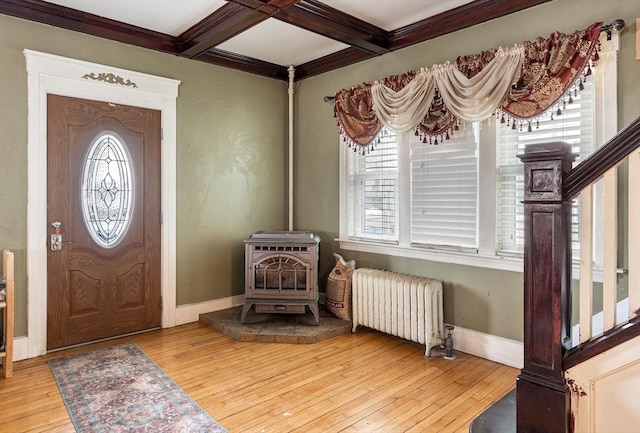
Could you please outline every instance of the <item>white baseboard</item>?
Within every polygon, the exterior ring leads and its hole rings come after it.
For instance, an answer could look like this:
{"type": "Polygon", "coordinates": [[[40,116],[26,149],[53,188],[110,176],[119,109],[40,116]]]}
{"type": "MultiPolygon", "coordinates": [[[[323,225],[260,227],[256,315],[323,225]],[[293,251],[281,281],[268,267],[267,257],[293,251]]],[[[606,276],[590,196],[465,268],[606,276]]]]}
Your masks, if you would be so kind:
{"type": "MultiPolygon", "coordinates": [[[[476,356],[516,368],[522,368],[524,361],[524,350],[522,342],[517,341],[456,326],[452,334],[454,341],[454,349],[476,356]]],[[[198,321],[200,314],[211,312],[243,305],[244,301],[244,295],[237,296],[199,303],[179,306],[176,309],[176,325],[184,324],[198,321]]]]}
{"type": "Polygon", "coordinates": [[[29,358],[29,347],[28,343],[29,341],[27,336],[22,336],[18,337],[15,337],[13,341],[13,362],[23,360],[29,358]]]}
{"type": "MultiPolygon", "coordinates": [[[[456,326],[452,334],[454,341],[454,349],[476,356],[516,368],[522,368],[524,363],[524,350],[522,342],[517,341],[456,326]]],[[[184,305],[176,307],[176,325],[184,324],[198,321],[200,314],[211,312],[243,305],[244,301],[244,294],[232,297],[192,304],[184,305]]],[[[320,292],[320,304],[324,301],[324,294],[320,292]]]]}
{"type": "Polygon", "coordinates": [[[224,298],[198,303],[182,305],[176,307],[176,326],[199,321],[200,314],[226,309],[242,305],[244,304],[244,295],[237,295],[230,297],[224,298]]]}
{"type": "MultiPolygon", "coordinates": [[[[188,323],[197,322],[200,314],[230,308],[244,304],[244,295],[235,296],[194,304],[181,305],[176,307],[176,326],[188,323]]],[[[30,358],[29,353],[29,340],[28,336],[14,337],[13,362],[30,358]]]]}
{"type": "Polygon", "coordinates": [[[522,368],[524,364],[524,347],[522,342],[501,337],[461,327],[455,326],[452,335],[454,342],[454,349],[476,356],[516,368],[522,368]]]}
{"type": "MultiPolygon", "coordinates": [[[[456,326],[452,333],[454,344],[454,349],[476,356],[516,368],[522,368],[524,360],[524,351],[522,342],[517,341],[456,326]]],[[[176,310],[176,326],[199,321],[199,314],[216,311],[243,305],[244,301],[244,294],[230,297],[197,303],[178,306],[176,310]]],[[[22,336],[14,338],[14,361],[20,361],[28,358],[28,337],[22,336]]]]}

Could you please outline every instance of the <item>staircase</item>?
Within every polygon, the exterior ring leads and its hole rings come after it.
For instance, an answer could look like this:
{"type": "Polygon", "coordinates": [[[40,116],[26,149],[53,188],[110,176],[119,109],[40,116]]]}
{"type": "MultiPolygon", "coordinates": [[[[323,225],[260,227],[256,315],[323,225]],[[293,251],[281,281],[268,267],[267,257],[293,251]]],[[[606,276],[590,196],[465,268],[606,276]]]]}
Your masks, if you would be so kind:
{"type": "Polygon", "coordinates": [[[566,143],[548,143],[529,146],[521,157],[525,170],[524,335],[524,366],[517,380],[515,394],[509,394],[477,418],[471,425],[470,432],[567,433],[616,432],[634,431],[640,423],[640,400],[627,398],[640,387],[640,118],[636,118],[612,139],[573,169],[574,156],[566,143]],[[571,205],[573,198],[580,201],[580,255],[577,275],[573,277],[571,226],[571,205]],[[594,248],[602,249],[602,266],[594,269],[594,248]],[[594,227],[597,212],[594,202],[602,207],[602,225],[594,227]],[[572,315],[573,298],[577,298],[578,314],[572,315]],[[594,232],[602,238],[593,238],[594,232]]]}

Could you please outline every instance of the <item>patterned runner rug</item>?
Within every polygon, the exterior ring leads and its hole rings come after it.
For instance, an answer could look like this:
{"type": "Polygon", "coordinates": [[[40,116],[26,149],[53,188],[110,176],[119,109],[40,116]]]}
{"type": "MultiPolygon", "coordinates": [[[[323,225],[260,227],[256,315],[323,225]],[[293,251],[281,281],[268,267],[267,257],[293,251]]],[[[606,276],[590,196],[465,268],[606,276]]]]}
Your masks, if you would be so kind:
{"type": "Polygon", "coordinates": [[[48,361],[76,430],[82,433],[91,432],[227,432],[199,406],[156,364],[135,344],[124,344],[83,354],[58,358],[48,361]]]}

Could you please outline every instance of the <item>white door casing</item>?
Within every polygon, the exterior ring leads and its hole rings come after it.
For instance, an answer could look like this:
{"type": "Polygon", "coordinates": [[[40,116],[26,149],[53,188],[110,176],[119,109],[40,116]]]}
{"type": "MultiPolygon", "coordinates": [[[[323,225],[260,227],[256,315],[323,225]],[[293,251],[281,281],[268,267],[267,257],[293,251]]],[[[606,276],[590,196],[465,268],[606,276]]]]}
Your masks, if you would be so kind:
{"type": "Polygon", "coordinates": [[[162,141],[161,160],[161,204],[162,216],[161,239],[161,294],[163,299],[162,328],[175,326],[176,293],[176,102],[180,81],[24,49],[28,78],[28,121],[27,250],[27,342],[20,359],[35,357],[46,353],[47,277],[47,254],[49,229],[46,218],[47,212],[47,94],[53,94],[161,110],[162,141]]]}

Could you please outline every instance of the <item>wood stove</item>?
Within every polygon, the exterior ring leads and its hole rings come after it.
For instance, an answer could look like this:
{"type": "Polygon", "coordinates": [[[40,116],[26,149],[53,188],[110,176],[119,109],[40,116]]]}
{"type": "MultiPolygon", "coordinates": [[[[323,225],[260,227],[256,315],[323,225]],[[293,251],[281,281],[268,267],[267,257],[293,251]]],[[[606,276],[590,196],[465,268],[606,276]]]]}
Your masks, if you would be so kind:
{"type": "Polygon", "coordinates": [[[272,313],[305,314],[307,306],[314,316],[316,325],[319,325],[318,294],[318,267],[320,238],[312,233],[305,231],[261,231],[255,233],[245,240],[245,302],[241,317],[243,324],[249,310],[254,306],[256,313],[272,313]]]}

